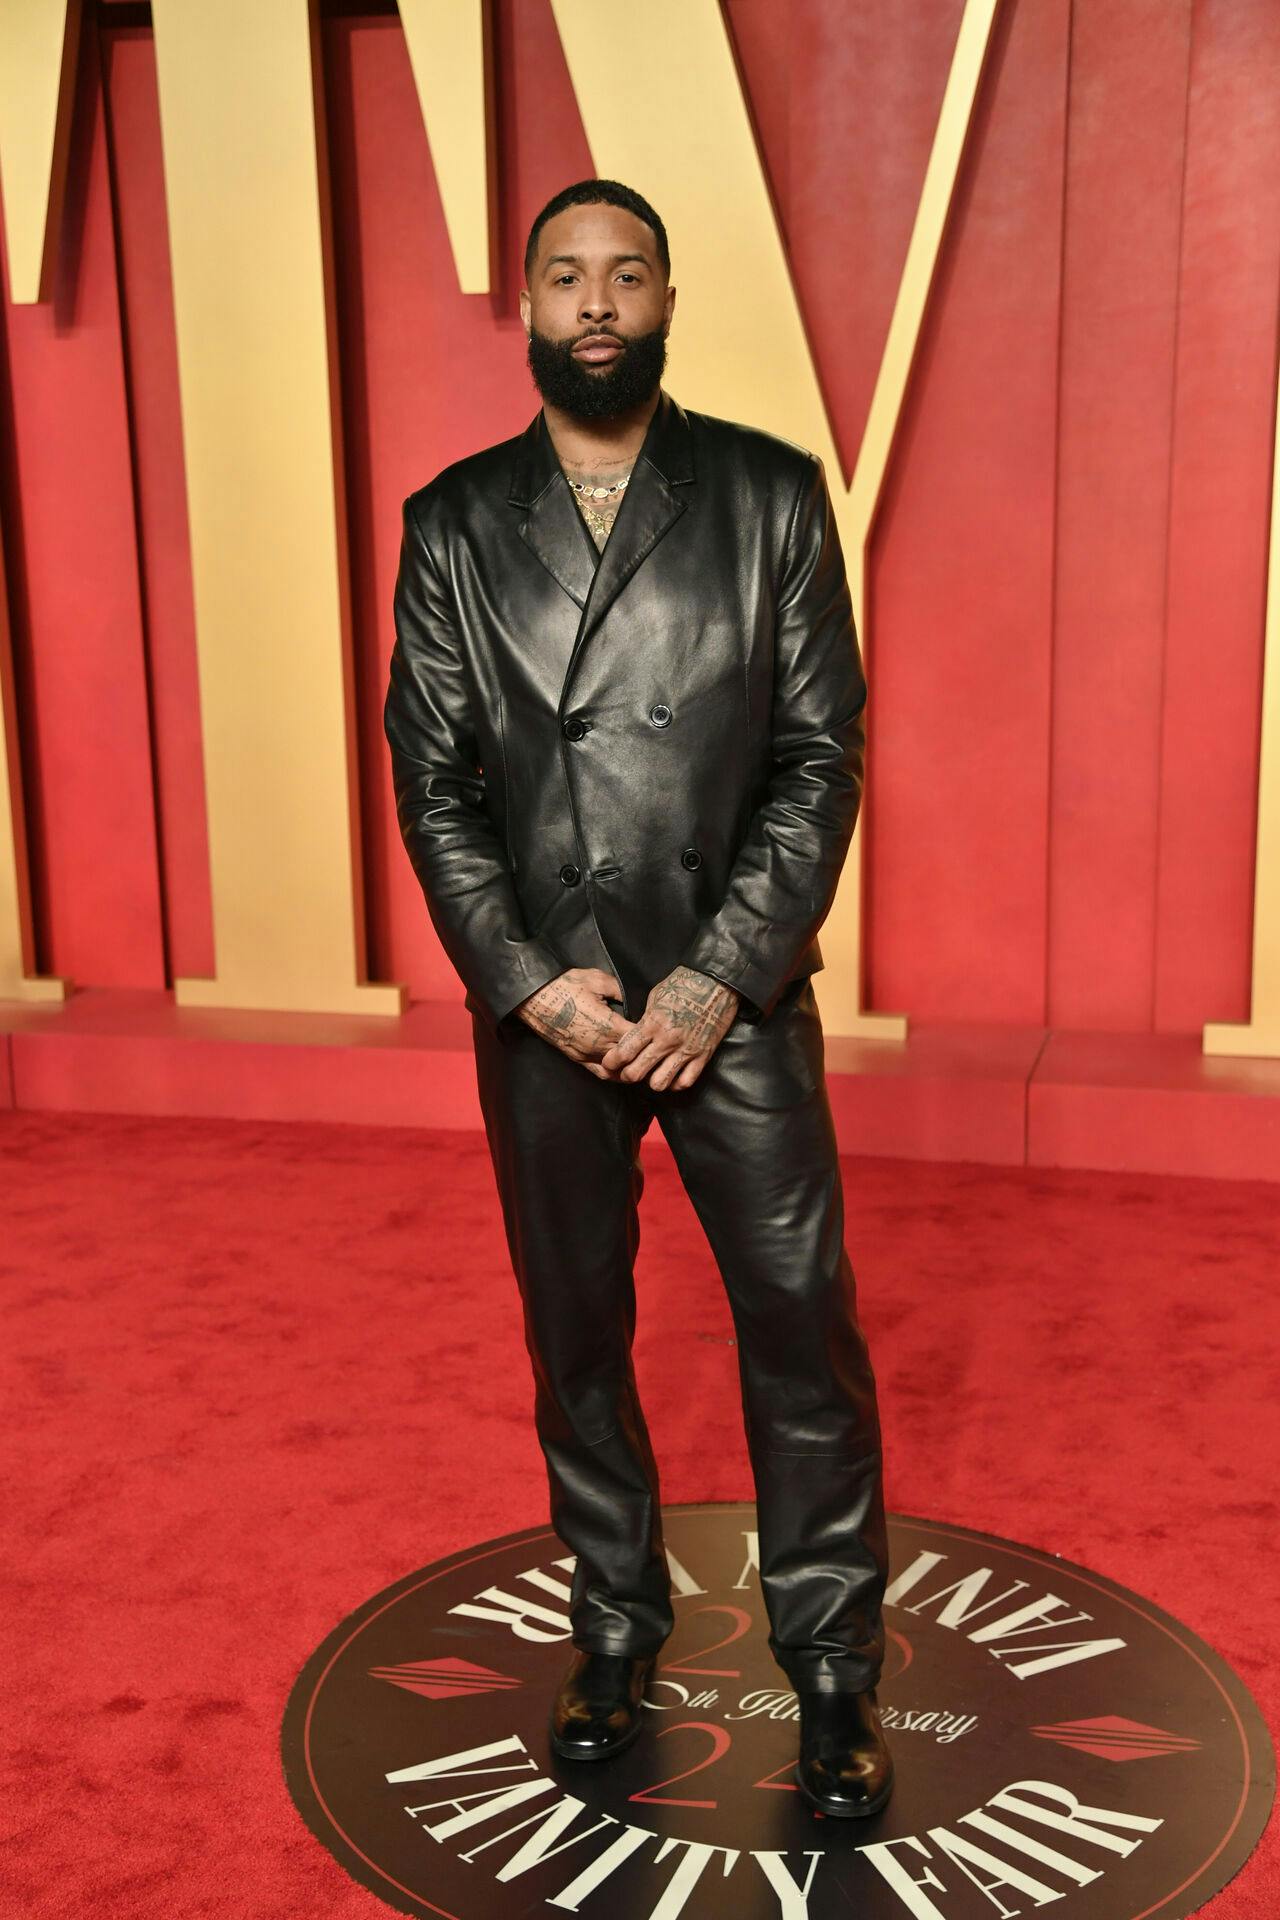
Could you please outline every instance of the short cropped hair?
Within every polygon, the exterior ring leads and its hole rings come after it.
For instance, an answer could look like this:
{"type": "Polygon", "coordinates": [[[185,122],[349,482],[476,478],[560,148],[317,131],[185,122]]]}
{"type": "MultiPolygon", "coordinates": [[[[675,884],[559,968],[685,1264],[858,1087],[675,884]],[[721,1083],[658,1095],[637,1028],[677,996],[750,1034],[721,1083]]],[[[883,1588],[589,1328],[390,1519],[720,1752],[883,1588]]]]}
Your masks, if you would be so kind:
{"type": "Polygon", "coordinates": [[[617,180],[590,178],[574,183],[560,190],[541,209],[531,226],[524,254],[524,270],[527,283],[537,252],[538,239],[542,228],[549,219],[569,207],[604,203],[620,207],[632,213],[651,227],[655,236],[657,254],[666,278],[670,273],[670,254],[665,226],[653,207],[637,192],[617,180]]]}

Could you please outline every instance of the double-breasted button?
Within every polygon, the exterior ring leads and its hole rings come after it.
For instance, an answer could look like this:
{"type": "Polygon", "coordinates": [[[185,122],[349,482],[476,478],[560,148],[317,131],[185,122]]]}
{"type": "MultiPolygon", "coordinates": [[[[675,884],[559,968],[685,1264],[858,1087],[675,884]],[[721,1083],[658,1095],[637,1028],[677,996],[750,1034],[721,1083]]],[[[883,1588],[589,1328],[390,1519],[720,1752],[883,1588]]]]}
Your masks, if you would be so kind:
{"type": "Polygon", "coordinates": [[[695,847],[689,846],[682,851],[681,858],[682,866],[691,871],[696,870],[701,866],[703,857],[700,851],[695,847]]]}
{"type": "Polygon", "coordinates": [[[652,725],[659,728],[664,728],[669,725],[673,716],[671,708],[664,703],[656,703],[650,708],[648,717],[652,725]]]}
{"type": "Polygon", "coordinates": [[[560,870],[560,878],[565,885],[576,885],[580,879],[580,872],[577,866],[571,863],[565,863],[560,870]]]}
{"type": "Polygon", "coordinates": [[[571,740],[577,740],[583,737],[588,729],[585,721],[579,717],[574,716],[565,720],[562,730],[565,737],[571,740]]]}

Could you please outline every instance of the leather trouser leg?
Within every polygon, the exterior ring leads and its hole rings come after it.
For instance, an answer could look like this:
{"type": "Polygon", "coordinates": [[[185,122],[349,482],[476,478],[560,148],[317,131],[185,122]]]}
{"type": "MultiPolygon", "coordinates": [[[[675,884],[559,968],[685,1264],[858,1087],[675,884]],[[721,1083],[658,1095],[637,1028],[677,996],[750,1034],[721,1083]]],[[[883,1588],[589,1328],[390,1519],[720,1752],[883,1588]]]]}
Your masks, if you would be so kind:
{"type": "Polygon", "coordinates": [[[673,1628],[669,1573],[663,1550],[658,1472],[636,1390],[632,1359],[636,1309],[633,1272],[639,1237],[638,1207],[643,1183],[638,1144],[651,1113],[643,1087],[599,1080],[518,1020],[494,1030],[472,1013],[478,1087],[513,1267],[523,1303],[525,1339],[533,1367],[535,1426],[548,1471],[551,1526],[576,1559],[569,1610],[575,1647],[638,1657],[656,1653],[673,1628]]]}
{"type": "Polygon", "coordinates": [[[886,1647],[881,1609],[889,1568],[882,1481],[881,1437],[874,1374],[857,1316],[855,1279],[844,1243],[843,1190],[825,1079],[821,1020],[810,981],[789,985],[767,1019],[755,1024],[735,1020],[693,1088],[655,1095],[655,1110],[724,1278],[736,1327],[745,1421],[756,1490],[760,1574],[774,1657],[795,1688],[862,1690],[878,1683],[886,1647]]]}

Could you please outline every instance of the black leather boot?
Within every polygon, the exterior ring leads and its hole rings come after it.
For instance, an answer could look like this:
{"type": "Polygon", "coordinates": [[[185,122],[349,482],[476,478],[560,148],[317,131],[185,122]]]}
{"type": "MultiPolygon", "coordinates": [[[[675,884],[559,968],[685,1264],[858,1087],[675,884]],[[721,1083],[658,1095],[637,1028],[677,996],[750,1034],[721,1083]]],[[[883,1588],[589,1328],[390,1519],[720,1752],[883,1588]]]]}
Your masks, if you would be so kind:
{"type": "Polygon", "coordinates": [[[571,1664],[560,1684],[551,1715],[550,1746],[562,1758],[592,1760],[609,1758],[629,1745],[641,1729],[641,1701],[656,1656],[636,1657],[575,1649],[571,1664]]]}
{"type": "Polygon", "coordinates": [[[863,1817],[879,1811],[890,1798],[894,1774],[893,1760],[879,1723],[875,1687],[862,1691],[796,1691],[801,1713],[800,1754],[795,1771],[796,1780],[807,1803],[828,1816],[863,1817]]]}

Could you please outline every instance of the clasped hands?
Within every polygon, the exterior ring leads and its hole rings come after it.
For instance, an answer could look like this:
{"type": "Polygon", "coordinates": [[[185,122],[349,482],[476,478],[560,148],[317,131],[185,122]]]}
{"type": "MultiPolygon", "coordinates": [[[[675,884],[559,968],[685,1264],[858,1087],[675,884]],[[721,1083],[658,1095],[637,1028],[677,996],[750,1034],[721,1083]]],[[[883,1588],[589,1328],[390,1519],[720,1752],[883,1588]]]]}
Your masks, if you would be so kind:
{"type": "Polygon", "coordinates": [[[598,1078],[633,1083],[647,1079],[654,1090],[683,1089],[694,1084],[736,1015],[740,994],[710,975],[679,965],[651,989],[641,1019],[631,1023],[607,1004],[608,998],[622,998],[622,987],[614,975],[598,967],[571,968],[542,986],[516,1009],[519,1018],[598,1078]]]}

